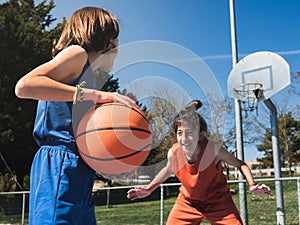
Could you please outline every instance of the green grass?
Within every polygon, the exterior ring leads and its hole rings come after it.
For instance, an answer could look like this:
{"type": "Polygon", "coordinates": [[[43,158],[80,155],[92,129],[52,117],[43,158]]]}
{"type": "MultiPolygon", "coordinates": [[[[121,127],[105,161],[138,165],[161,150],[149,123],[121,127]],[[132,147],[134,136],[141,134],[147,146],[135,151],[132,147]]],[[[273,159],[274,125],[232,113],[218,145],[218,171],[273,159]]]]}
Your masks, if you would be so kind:
{"type": "MultiPolygon", "coordinates": [[[[150,202],[146,202],[132,203],[124,205],[117,205],[109,208],[102,206],[97,207],[96,210],[97,220],[97,224],[111,224],[134,225],[160,225],[160,201],[152,201],[150,202]]],[[[177,198],[173,197],[164,201],[164,220],[165,222],[172,207],[176,199],[177,198]]],[[[205,222],[204,222],[201,224],[210,224],[205,222]]]]}
{"type": "MultiPolygon", "coordinates": [[[[135,202],[127,204],[118,204],[108,208],[105,206],[97,206],[95,210],[98,224],[112,225],[116,224],[131,225],[155,225],[160,224],[160,200],[153,200],[155,201],[135,202]]],[[[272,225],[277,224],[276,213],[276,202],[274,190],[274,183],[269,183],[269,185],[273,191],[273,197],[262,197],[254,196],[249,193],[247,195],[248,219],[249,225],[272,225]]],[[[287,225],[294,225],[299,224],[298,210],[297,186],[295,181],[284,181],[283,184],[284,196],[285,216],[287,225]]],[[[0,215],[0,224],[21,224],[21,215],[7,216],[0,215]]],[[[164,204],[164,219],[166,220],[171,209],[176,199],[176,197],[165,199],[164,204]]],[[[234,194],[233,198],[238,208],[239,208],[239,194],[234,194]]],[[[237,184],[230,184],[230,188],[238,190],[237,184]]],[[[201,225],[205,224],[205,225],[210,223],[204,221],[201,225]]]]}
{"type": "MultiPolygon", "coordinates": [[[[96,208],[96,212],[98,224],[119,224],[121,223],[125,225],[153,225],[160,224],[160,201],[152,201],[150,202],[142,202],[120,205],[116,205],[111,208],[108,208],[104,206],[100,206],[96,208]]],[[[276,202],[274,190],[275,190],[274,183],[270,183],[269,185],[273,191],[273,196],[269,197],[263,197],[255,196],[250,193],[247,194],[248,222],[249,225],[272,225],[277,224],[276,211],[276,202]]],[[[298,210],[297,187],[295,181],[283,181],[284,197],[285,215],[286,225],[299,225],[298,210]]],[[[164,220],[165,222],[171,209],[177,197],[173,197],[164,201],[164,220]]],[[[234,193],[233,198],[238,208],[239,208],[239,195],[234,193]]],[[[238,184],[231,184],[230,187],[238,191],[238,184]]],[[[208,222],[204,221],[200,224],[209,224],[208,222]]]]}
{"type": "MultiPolygon", "coordinates": [[[[149,202],[145,202],[133,203],[122,205],[116,205],[110,208],[107,208],[103,206],[96,207],[96,212],[97,224],[121,224],[125,225],[134,224],[143,225],[150,224],[152,225],[160,223],[160,201],[153,201],[149,202]]],[[[166,203],[170,209],[172,203],[173,205],[173,200],[166,200],[165,205],[166,203]]],[[[165,217],[167,217],[168,212],[165,212],[165,217]]]]}

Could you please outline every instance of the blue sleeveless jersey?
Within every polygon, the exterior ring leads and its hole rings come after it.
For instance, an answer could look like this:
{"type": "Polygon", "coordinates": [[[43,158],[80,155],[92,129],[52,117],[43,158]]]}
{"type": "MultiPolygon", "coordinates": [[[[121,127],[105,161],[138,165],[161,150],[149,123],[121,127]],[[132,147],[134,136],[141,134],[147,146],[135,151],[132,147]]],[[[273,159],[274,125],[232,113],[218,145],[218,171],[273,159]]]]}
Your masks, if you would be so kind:
{"type": "MultiPolygon", "coordinates": [[[[95,173],[81,158],[78,154],[78,149],[76,144],[74,135],[77,129],[77,125],[85,112],[89,109],[94,106],[94,102],[90,101],[76,102],[78,103],[68,102],[38,101],[37,111],[33,135],[40,148],[35,155],[31,169],[30,180],[29,225],[36,225],[68,224],[77,225],[96,225],[96,221],[94,211],[94,205],[92,199],[92,191],[95,173]]],[[[87,61],[80,76],[71,84],[75,86],[82,81],[86,81],[85,87],[90,88],[96,88],[96,78],[90,68],[90,63],[87,61]]]]}
{"type": "MultiPolygon", "coordinates": [[[[94,106],[94,103],[89,101],[81,102],[77,102],[77,104],[73,105],[73,102],[45,101],[40,100],[38,103],[35,122],[34,126],[33,135],[35,140],[39,146],[46,145],[65,145],[71,148],[72,150],[77,152],[77,148],[75,142],[74,132],[76,132],[77,125],[80,120],[82,116],[90,107],[94,106]]],[[[89,61],[87,61],[80,76],[71,84],[74,86],[78,84],[82,81],[86,81],[86,85],[84,87],[96,89],[96,79],[90,67],[89,61]]]]}

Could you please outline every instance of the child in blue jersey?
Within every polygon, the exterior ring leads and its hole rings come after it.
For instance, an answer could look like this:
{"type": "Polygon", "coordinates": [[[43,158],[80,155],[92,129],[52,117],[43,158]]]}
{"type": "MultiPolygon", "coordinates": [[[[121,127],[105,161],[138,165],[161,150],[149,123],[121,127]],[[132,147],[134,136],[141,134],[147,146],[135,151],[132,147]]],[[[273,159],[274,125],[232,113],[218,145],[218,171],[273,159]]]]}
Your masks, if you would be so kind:
{"type": "Polygon", "coordinates": [[[16,85],[15,90],[16,95],[20,98],[39,100],[33,134],[40,148],[36,154],[31,169],[29,219],[29,225],[50,224],[96,225],[93,202],[91,196],[95,172],[85,164],[79,156],[74,134],[81,114],[93,104],[115,101],[131,107],[136,103],[128,97],[115,92],[105,92],[96,89],[94,80],[93,69],[100,69],[107,72],[111,70],[117,53],[119,28],[117,19],[107,11],[97,7],[85,7],[74,12],[66,24],[60,38],[53,49],[53,59],[34,69],[20,79],[16,85]],[[85,87],[81,85],[81,81],[86,81],[85,87]]]}

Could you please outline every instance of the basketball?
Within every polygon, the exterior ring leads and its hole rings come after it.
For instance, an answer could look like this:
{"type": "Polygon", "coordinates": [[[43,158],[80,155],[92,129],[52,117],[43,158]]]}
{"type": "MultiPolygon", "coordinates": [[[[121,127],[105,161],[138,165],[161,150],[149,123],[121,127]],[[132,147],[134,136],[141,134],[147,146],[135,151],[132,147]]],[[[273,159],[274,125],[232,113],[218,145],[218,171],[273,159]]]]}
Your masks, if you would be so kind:
{"type": "Polygon", "coordinates": [[[152,141],[151,127],[143,112],[137,107],[131,108],[119,103],[113,102],[97,105],[87,112],[82,118],[79,123],[77,131],[76,140],[79,150],[79,154],[86,163],[88,165],[97,172],[107,174],[117,174],[126,173],[131,171],[142,165],[148,156],[151,149],[152,141]]]}

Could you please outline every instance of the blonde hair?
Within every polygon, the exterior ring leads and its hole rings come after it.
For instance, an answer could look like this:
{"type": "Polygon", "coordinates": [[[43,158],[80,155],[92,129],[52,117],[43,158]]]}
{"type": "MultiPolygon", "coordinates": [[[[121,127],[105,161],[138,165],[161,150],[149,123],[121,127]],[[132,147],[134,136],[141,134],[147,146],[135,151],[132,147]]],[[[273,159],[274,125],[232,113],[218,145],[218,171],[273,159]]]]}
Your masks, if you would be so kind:
{"type": "Polygon", "coordinates": [[[74,12],[66,23],[61,35],[57,43],[54,43],[54,46],[52,50],[52,55],[53,57],[59,53],[63,49],[71,45],[78,45],[85,49],[88,52],[95,51],[104,53],[116,47],[112,42],[112,40],[117,38],[119,34],[119,25],[116,17],[107,11],[101,8],[91,7],[85,7],[74,12]]]}

